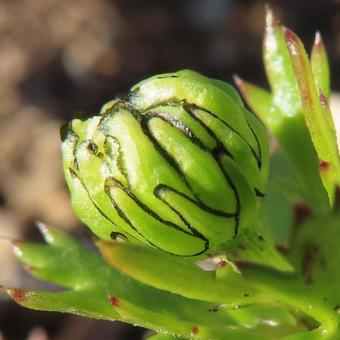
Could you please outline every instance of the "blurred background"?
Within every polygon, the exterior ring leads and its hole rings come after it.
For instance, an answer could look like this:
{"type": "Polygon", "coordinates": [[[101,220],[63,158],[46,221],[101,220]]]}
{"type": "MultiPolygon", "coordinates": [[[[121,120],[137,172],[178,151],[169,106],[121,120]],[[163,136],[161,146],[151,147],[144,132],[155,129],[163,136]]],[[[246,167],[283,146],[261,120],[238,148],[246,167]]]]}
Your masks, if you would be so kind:
{"type": "MultiPolygon", "coordinates": [[[[149,0],[87,0],[0,0],[0,236],[29,240],[40,240],[33,221],[39,220],[64,229],[82,239],[87,239],[86,228],[82,227],[72,213],[69,196],[63,179],[59,138],[59,126],[79,110],[89,113],[97,112],[101,105],[118,93],[125,92],[136,82],[152,74],[190,68],[211,76],[231,82],[233,73],[267,87],[261,55],[264,20],[264,1],[208,0],[173,0],[169,1],[149,0]]],[[[17,306],[0,291],[0,339],[12,340],[79,339],[141,339],[145,331],[139,328],[128,327],[123,324],[91,320],[68,315],[30,311],[17,306]]],[[[302,38],[306,46],[310,50],[316,29],[321,31],[329,53],[332,71],[333,105],[340,118],[339,101],[336,91],[340,91],[340,0],[283,0],[270,2],[279,18],[302,38]]],[[[21,270],[6,241],[0,241],[0,283],[6,286],[43,288],[45,285],[32,279],[21,270]]]]}

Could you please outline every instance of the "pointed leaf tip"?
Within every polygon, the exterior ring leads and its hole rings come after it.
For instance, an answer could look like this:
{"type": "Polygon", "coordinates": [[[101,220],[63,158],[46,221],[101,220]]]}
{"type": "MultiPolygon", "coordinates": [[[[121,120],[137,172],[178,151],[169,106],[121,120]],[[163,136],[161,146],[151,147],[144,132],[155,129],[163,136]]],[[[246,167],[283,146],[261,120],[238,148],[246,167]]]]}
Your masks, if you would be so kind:
{"type": "Polygon", "coordinates": [[[324,46],[322,37],[320,32],[318,30],[315,35],[315,41],[314,39],[313,49],[315,48],[319,48],[324,46]]]}
{"type": "Polygon", "coordinates": [[[299,39],[295,33],[287,27],[283,26],[283,30],[286,43],[291,55],[295,56],[299,54],[298,48],[297,45],[299,43],[299,39]]]}
{"type": "Polygon", "coordinates": [[[36,225],[39,231],[43,237],[46,242],[51,244],[52,243],[54,242],[54,239],[48,227],[43,223],[37,220],[36,225]]]}
{"type": "Polygon", "coordinates": [[[21,258],[23,254],[23,253],[20,246],[22,245],[22,242],[18,240],[9,240],[11,244],[12,248],[13,251],[16,257],[21,258]]]}
{"type": "Polygon", "coordinates": [[[330,71],[327,53],[326,49],[321,36],[320,32],[316,32],[314,43],[312,49],[311,56],[311,60],[312,70],[317,88],[324,93],[324,94],[328,99],[330,95],[330,71]]]}
{"type": "Polygon", "coordinates": [[[280,23],[280,22],[274,15],[272,8],[269,4],[266,4],[265,6],[265,10],[266,14],[265,17],[266,29],[270,29],[274,27],[279,25],[280,23]]]}
{"type": "Polygon", "coordinates": [[[11,298],[17,302],[17,303],[22,304],[25,302],[26,298],[25,289],[19,288],[20,289],[14,288],[7,288],[5,289],[7,293],[11,298]]]}
{"type": "Polygon", "coordinates": [[[235,83],[238,88],[242,93],[246,91],[245,84],[245,83],[237,74],[233,74],[233,79],[235,83]]]}

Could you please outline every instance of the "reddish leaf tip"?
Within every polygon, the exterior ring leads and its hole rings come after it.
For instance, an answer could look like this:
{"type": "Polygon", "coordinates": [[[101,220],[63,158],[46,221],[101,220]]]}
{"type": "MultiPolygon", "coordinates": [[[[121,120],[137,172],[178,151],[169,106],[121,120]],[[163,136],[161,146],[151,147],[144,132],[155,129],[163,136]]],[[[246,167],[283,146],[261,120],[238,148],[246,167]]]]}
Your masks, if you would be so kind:
{"type": "Polygon", "coordinates": [[[17,303],[21,304],[26,300],[25,291],[26,290],[19,288],[21,289],[7,289],[7,292],[13,300],[14,299],[17,303]]]}
{"type": "Polygon", "coordinates": [[[243,80],[236,74],[231,75],[233,76],[233,79],[235,83],[238,87],[241,87],[243,83],[243,80]]]}
{"type": "Polygon", "coordinates": [[[109,301],[111,305],[115,308],[121,307],[120,306],[120,302],[119,298],[115,296],[109,295],[109,301]]]}
{"type": "Polygon", "coordinates": [[[324,171],[328,170],[330,163],[327,161],[323,160],[319,160],[319,167],[320,171],[324,171]]]}
{"type": "Polygon", "coordinates": [[[236,74],[233,74],[233,78],[236,85],[243,94],[246,90],[246,85],[244,81],[236,74]]]}
{"type": "Polygon", "coordinates": [[[289,50],[292,55],[298,55],[297,45],[299,40],[297,36],[293,31],[288,28],[283,26],[283,30],[286,43],[289,50]]]}
{"type": "Polygon", "coordinates": [[[193,335],[197,335],[199,332],[199,328],[196,326],[194,326],[191,331],[191,332],[193,335]]]}

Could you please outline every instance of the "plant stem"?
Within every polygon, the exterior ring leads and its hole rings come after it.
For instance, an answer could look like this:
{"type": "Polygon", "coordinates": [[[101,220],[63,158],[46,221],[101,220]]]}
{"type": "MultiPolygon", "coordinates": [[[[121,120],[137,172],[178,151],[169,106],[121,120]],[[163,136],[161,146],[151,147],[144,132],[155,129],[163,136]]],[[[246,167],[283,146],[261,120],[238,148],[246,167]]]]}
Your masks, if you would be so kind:
{"type": "Polygon", "coordinates": [[[253,286],[260,290],[265,291],[271,303],[277,303],[285,305],[302,312],[314,319],[320,324],[318,331],[324,337],[331,337],[337,332],[339,325],[339,321],[337,315],[332,306],[324,301],[313,288],[312,286],[307,286],[299,276],[295,274],[294,275],[272,270],[268,268],[256,266],[246,266],[242,271],[245,278],[251,282],[253,286]]]}

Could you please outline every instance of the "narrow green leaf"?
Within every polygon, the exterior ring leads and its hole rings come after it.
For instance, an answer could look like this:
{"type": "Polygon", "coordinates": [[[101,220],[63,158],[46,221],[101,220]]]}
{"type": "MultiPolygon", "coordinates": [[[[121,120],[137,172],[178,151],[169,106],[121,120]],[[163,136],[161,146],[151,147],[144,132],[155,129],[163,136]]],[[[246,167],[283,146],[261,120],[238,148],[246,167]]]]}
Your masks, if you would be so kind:
{"type": "Polygon", "coordinates": [[[119,315],[111,305],[110,305],[108,297],[97,294],[100,292],[86,290],[80,291],[71,290],[59,292],[52,292],[28,289],[6,289],[7,292],[16,302],[25,307],[36,310],[65,312],[98,319],[103,319],[114,320],[119,319],[119,315]]]}
{"type": "Polygon", "coordinates": [[[222,279],[216,278],[213,272],[208,272],[204,271],[194,264],[182,258],[174,256],[149,248],[135,246],[131,244],[124,244],[99,242],[98,245],[106,260],[114,267],[126,274],[146,284],[194,299],[223,303],[230,307],[263,301],[264,297],[259,291],[253,290],[250,282],[244,281],[240,274],[236,272],[230,267],[228,267],[228,275],[222,279]],[[177,280],[182,277],[186,279],[177,280]]]}
{"type": "Polygon", "coordinates": [[[174,335],[204,339],[224,339],[228,336],[237,339],[258,339],[258,337],[250,335],[248,331],[222,307],[218,313],[213,313],[216,303],[191,300],[178,295],[150,287],[122,274],[110,266],[97,254],[88,250],[63,232],[50,227],[40,226],[49,245],[18,242],[14,242],[15,251],[20,260],[26,264],[26,268],[33,276],[54,282],[70,289],[58,292],[49,292],[26,289],[7,289],[8,294],[21,305],[34,309],[72,313],[94,318],[114,320],[116,319],[174,335]]]}
{"type": "Polygon", "coordinates": [[[288,49],[286,45],[283,29],[279,22],[274,16],[271,10],[267,7],[266,26],[263,54],[266,71],[272,91],[271,95],[260,88],[236,78],[236,82],[249,105],[263,121],[267,127],[277,139],[285,153],[301,187],[304,200],[312,207],[315,212],[324,212],[329,210],[330,206],[326,191],[320,177],[318,156],[316,152],[304,118],[302,103],[300,97],[298,84],[288,49]]]}
{"type": "Polygon", "coordinates": [[[319,158],[320,166],[320,175],[324,185],[328,193],[331,204],[333,204],[335,188],[336,184],[340,182],[340,166],[339,153],[337,148],[336,135],[334,128],[331,127],[322,106],[318,92],[315,86],[312,70],[306,53],[302,43],[295,33],[286,28],[284,29],[285,39],[291,58],[295,74],[298,82],[301,99],[303,106],[304,116],[314,145],[319,158]]]}

